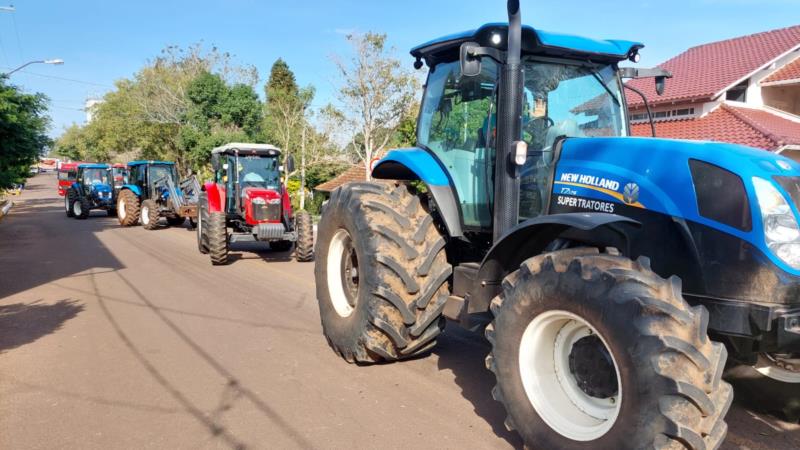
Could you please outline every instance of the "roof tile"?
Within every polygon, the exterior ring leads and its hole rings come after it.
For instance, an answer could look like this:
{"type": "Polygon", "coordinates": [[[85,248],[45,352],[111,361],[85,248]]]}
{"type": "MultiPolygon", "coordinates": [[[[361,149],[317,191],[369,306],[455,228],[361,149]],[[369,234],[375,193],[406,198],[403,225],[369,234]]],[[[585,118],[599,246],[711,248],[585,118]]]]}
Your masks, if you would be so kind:
{"type": "MultiPolygon", "coordinates": [[[[776,150],[784,145],[795,144],[800,144],[800,123],[789,120],[767,111],[735,107],[728,105],[723,105],[704,117],[692,119],[662,121],[656,122],[656,130],[658,137],[664,138],[713,141],[732,143],[770,150],[776,150]]],[[[650,136],[650,126],[647,122],[632,124],[632,134],[636,136],[650,136]]]]}
{"type": "Polygon", "coordinates": [[[762,84],[796,80],[800,81],[800,57],[783,67],[761,82],[762,84]]]}
{"type": "MultiPolygon", "coordinates": [[[[769,31],[694,47],[658,66],[672,72],[673,78],[667,82],[664,94],[660,97],[656,94],[653,79],[631,80],[629,84],[643,91],[652,104],[670,103],[677,101],[699,99],[710,99],[716,94],[745,77],[770,61],[789,51],[800,44],[800,25],[769,31]]],[[[643,101],[637,96],[631,95],[628,102],[632,106],[641,106],[643,101]]]]}
{"type": "Polygon", "coordinates": [[[323,192],[332,192],[337,188],[346,184],[354,182],[361,182],[366,181],[366,176],[364,164],[355,164],[338,176],[328,181],[317,186],[315,190],[323,192]]]}

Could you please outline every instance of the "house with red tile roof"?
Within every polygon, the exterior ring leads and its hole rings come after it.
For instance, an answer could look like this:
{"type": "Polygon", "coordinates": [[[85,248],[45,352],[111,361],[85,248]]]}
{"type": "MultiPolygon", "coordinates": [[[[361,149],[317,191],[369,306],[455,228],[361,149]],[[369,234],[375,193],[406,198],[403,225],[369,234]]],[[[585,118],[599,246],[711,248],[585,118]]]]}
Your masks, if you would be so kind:
{"type": "MultiPolygon", "coordinates": [[[[652,109],[658,137],[719,141],[741,144],[778,152],[800,161],[800,25],[701,45],[690,49],[658,66],[673,73],[662,96],[657,95],[652,79],[632,80],[629,84],[645,93],[652,109]]],[[[632,134],[639,136],[651,136],[651,131],[644,103],[639,96],[629,91],[627,97],[632,123],[632,134]]]]}

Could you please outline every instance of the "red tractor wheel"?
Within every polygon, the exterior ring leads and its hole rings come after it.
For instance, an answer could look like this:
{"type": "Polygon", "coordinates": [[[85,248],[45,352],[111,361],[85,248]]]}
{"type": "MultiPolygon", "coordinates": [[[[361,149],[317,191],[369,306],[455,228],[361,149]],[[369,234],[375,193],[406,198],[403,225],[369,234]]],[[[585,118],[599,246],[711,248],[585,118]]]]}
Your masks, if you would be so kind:
{"type": "Polygon", "coordinates": [[[228,238],[225,213],[221,212],[213,212],[208,215],[208,223],[203,223],[208,241],[207,249],[213,265],[225,265],[228,261],[228,238]]]}

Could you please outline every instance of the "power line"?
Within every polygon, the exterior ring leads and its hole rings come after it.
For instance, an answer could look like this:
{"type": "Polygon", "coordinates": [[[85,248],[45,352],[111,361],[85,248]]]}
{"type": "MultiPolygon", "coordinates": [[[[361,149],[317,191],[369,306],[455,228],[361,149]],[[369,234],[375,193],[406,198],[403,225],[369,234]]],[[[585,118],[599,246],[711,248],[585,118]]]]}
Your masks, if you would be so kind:
{"type": "MultiPolygon", "coordinates": [[[[114,89],[114,87],[109,85],[98,83],[57,76],[43,74],[37,73],[21,70],[20,73],[24,73],[29,75],[33,75],[41,77],[71,82],[89,85],[107,88],[114,89]]],[[[5,69],[13,69],[10,67],[5,67],[5,69]]]]}
{"type": "Polygon", "coordinates": [[[15,16],[15,14],[11,14],[13,24],[17,42],[18,49],[19,53],[20,63],[24,61],[24,57],[18,28],[17,23],[15,16]]]}

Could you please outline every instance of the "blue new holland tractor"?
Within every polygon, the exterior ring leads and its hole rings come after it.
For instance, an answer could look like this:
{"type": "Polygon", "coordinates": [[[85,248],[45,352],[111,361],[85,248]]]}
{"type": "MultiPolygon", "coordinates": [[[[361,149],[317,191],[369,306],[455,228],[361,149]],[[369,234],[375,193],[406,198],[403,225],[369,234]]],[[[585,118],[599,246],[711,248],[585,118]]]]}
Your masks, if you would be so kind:
{"type": "Polygon", "coordinates": [[[164,216],[170,226],[181,226],[188,217],[193,224],[197,217],[197,204],[200,193],[200,187],[195,177],[190,177],[182,182],[178,182],[178,174],[174,163],[162,161],[134,161],[127,164],[127,179],[126,184],[122,185],[117,196],[117,205],[119,224],[126,227],[135,225],[140,222],[145,229],[154,231],[159,225],[159,219],[164,216]]]}
{"type": "Polygon", "coordinates": [[[390,151],[372,170],[376,182],[348,184],[333,192],[319,222],[315,274],[323,330],[333,350],[351,363],[389,362],[419,356],[433,347],[446,318],[474,330],[484,328],[492,349],[485,362],[498,381],[491,393],[508,410],[507,427],[517,430],[528,446],[542,449],[717,448],[728,432],[724,419],[732,400],[732,386],[721,379],[726,366],[748,370],[752,381],[746,386],[785,410],[800,400],[800,165],[779,155],[735,145],[631,137],[623,77],[653,76],[660,92],[669,73],[619,68],[625,61],[638,61],[639,42],[594,40],[521,26],[519,1],[508,2],[509,21],[433,40],[412,50],[416,68],[429,67],[418,123],[417,148],[390,151]]]}
{"type": "Polygon", "coordinates": [[[105,210],[110,217],[116,215],[116,205],[111,170],[110,166],[105,164],[82,164],[77,167],[76,178],[65,195],[65,208],[67,216],[82,220],[87,218],[92,210],[97,209],[105,210]]]}

